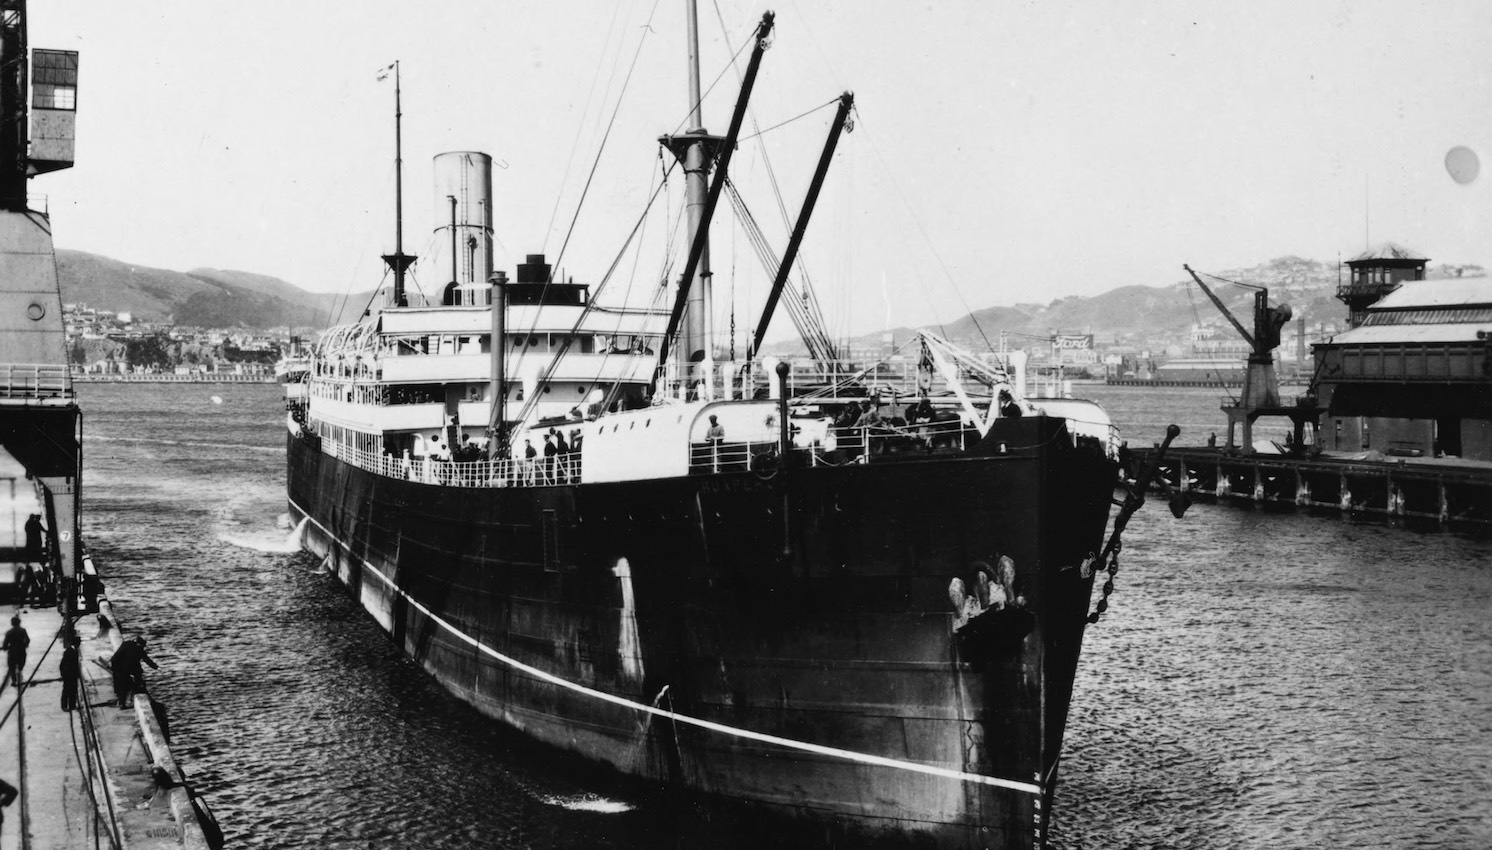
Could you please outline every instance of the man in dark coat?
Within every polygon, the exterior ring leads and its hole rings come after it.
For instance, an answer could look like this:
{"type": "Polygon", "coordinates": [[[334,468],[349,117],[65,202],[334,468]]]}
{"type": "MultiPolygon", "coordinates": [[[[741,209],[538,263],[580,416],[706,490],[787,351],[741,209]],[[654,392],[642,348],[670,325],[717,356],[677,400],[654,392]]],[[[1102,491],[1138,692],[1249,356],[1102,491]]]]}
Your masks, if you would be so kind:
{"type": "Polygon", "coordinates": [[[120,708],[127,709],[131,707],[131,697],[133,692],[144,693],[142,662],[146,663],[153,669],[158,669],[159,665],[146,654],[146,640],[141,636],[135,636],[127,641],[115,652],[110,661],[114,687],[120,708]]]}
{"type": "Polygon", "coordinates": [[[26,660],[26,652],[29,645],[29,634],[21,625],[20,617],[11,617],[12,628],[7,631],[0,646],[6,653],[8,669],[7,676],[13,686],[19,688],[22,684],[22,677],[26,660]]]}
{"type": "Polygon", "coordinates": [[[31,514],[24,525],[26,556],[28,560],[42,562],[44,555],[43,528],[40,515],[36,514],[31,514]]]}
{"type": "Polygon", "coordinates": [[[81,673],[78,648],[79,641],[77,635],[70,628],[64,639],[65,646],[59,666],[59,671],[62,682],[61,709],[67,713],[77,708],[77,697],[81,673]]]}

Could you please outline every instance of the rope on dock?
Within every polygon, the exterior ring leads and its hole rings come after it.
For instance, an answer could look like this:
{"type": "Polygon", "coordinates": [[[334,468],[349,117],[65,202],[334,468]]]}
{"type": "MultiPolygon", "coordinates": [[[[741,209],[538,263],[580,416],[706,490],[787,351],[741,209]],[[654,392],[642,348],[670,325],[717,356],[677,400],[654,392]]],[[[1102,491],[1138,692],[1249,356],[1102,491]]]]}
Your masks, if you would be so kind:
{"type": "MultiPolygon", "coordinates": [[[[461,631],[410,596],[365,560],[358,558],[367,572],[375,575],[387,586],[439,626],[484,654],[512,668],[541,680],[591,698],[722,734],[800,751],[866,764],[924,774],[959,781],[998,787],[1039,796],[1044,792],[1039,784],[1006,779],[858,752],[743,729],[667,710],[587,687],[525,664],[490,647],[461,631]]],[[[352,557],[352,551],[298,505],[290,501],[306,518],[352,557]]]]}

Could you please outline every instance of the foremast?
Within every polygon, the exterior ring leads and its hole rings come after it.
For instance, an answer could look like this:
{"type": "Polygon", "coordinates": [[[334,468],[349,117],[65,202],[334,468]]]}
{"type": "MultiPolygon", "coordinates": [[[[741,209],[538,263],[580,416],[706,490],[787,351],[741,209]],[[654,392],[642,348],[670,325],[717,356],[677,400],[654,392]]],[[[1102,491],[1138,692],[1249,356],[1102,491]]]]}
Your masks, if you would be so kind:
{"type": "Polygon", "coordinates": [[[408,306],[405,288],[405,277],[407,269],[417,260],[415,256],[405,254],[402,249],[402,123],[401,90],[399,62],[395,61],[379,75],[379,80],[384,79],[391,69],[395,82],[395,120],[396,212],[395,252],[382,257],[394,274],[394,288],[391,306],[400,307],[408,306]]]}

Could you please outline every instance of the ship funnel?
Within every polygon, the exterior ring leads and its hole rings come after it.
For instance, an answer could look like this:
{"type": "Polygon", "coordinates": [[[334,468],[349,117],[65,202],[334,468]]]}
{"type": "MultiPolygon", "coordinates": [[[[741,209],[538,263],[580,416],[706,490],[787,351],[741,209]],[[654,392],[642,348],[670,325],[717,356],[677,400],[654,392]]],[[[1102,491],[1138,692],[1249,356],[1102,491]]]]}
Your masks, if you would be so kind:
{"type": "MultiPolygon", "coordinates": [[[[434,157],[435,241],[427,266],[443,273],[455,269],[455,282],[460,287],[487,288],[493,264],[493,249],[491,157],[484,153],[469,151],[440,153],[434,157]],[[451,213],[451,198],[455,199],[454,222],[451,213]]],[[[485,301],[485,292],[481,299],[468,300],[462,303],[485,301]]]]}

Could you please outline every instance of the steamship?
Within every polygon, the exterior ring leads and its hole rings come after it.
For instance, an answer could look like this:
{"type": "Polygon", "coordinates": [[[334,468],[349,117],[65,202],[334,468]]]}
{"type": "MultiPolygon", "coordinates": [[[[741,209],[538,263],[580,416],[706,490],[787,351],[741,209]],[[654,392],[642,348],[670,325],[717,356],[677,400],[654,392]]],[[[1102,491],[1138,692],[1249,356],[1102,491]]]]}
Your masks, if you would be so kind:
{"type": "MultiPolygon", "coordinates": [[[[898,365],[718,360],[709,332],[708,223],[772,19],[764,16],[729,134],[719,138],[700,129],[697,59],[692,76],[693,129],[661,140],[686,170],[691,251],[671,310],[612,308],[536,254],[509,272],[493,268],[491,158],[469,150],[436,156],[433,173],[451,282],[431,304],[405,290],[402,243],[387,257],[394,286],[380,311],[322,335],[301,378],[287,385],[288,504],[305,542],[399,646],[452,694],[536,741],[702,805],[785,823],[808,841],[956,848],[1041,846],[1050,822],[1058,761],[1095,578],[1103,569],[1116,472],[1117,432],[1103,410],[1085,401],[1025,398],[1020,362],[976,358],[925,332],[898,365]]],[[[850,104],[847,95],[813,185],[816,193],[850,104]]]]}

